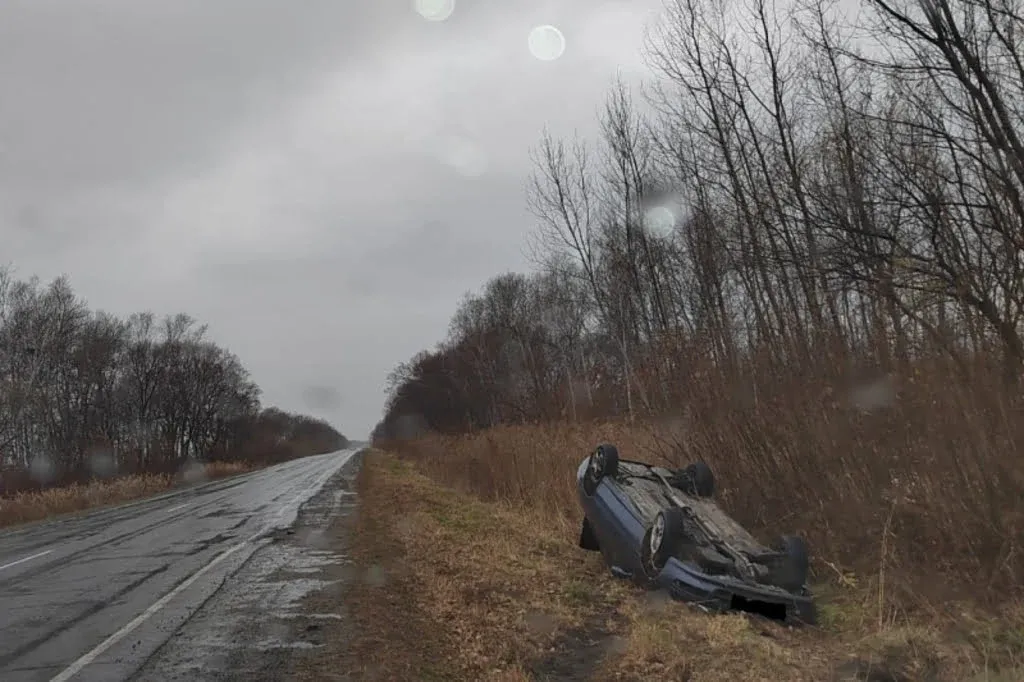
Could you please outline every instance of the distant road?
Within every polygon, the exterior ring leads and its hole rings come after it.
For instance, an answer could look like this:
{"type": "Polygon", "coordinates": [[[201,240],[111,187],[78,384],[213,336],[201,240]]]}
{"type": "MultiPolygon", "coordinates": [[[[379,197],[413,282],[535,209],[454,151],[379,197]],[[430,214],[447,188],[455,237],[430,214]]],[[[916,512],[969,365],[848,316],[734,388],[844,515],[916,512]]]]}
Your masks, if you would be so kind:
{"type": "Polygon", "coordinates": [[[0,533],[0,678],[3,682],[80,681],[113,682],[130,678],[254,553],[295,522],[299,508],[316,494],[358,450],[351,449],[289,462],[249,474],[197,486],[139,502],[0,533]]]}

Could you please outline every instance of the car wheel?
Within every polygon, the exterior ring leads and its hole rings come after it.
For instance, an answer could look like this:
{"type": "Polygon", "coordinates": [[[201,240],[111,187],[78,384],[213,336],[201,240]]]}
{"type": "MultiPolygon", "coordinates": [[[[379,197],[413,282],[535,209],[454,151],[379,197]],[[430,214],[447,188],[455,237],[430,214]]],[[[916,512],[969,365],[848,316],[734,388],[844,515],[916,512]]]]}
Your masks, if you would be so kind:
{"type": "Polygon", "coordinates": [[[776,543],[774,549],[784,554],[778,561],[775,567],[773,578],[776,585],[792,593],[799,593],[807,582],[809,571],[809,552],[805,541],[797,536],[784,535],[776,543]]]}
{"type": "Polygon", "coordinates": [[[682,510],[676,507],[671,507],[662,510],[657,514],[644,536],[641,551],[641,558],[645,573],[651,578],[656,577],[666,565],[669,559],[677,553],[685,537],[685,517],[682,510]]]}
{"type": "Polygon", "coordinates": [[[713,496],[715,491],[715,480],[714,475],[710,467],[705,462],[696,462],[690,464],[683,469],[681,478],[683,481],[683,488],[684,492],[697,497],[708,498],[713,496]]]}
{"type": "Polygon", "coordinates": [[[579,540],[579,547],[588,551],[600,551],[599,543],[591,523],[588,518],[584,517],[582,524],[581,532],[579,540]]]}
{"type": "Polygon", "coordinates": [[[584,476],[584,489],[587,495],[593,495],[600,481],[606,476],[614,476],[618,470],[619,458],[617,449],[614,445],[606,444],[601,444],[591,453],[584,476]]]}

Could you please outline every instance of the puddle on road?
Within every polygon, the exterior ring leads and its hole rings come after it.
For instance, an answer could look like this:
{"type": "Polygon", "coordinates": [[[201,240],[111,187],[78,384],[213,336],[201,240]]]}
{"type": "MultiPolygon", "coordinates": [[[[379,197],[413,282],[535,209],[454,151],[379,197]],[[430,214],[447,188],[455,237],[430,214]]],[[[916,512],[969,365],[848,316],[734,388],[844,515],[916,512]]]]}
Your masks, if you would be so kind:
{"type": "Polygon", "coordinates": [[[300,641],[286,643],[272,640],[254,644],[253,648],[262,651],[267,651],[285,649],[312,649],[321,648],[323,644],[300,641]]]}
{"type": "Polygon", "coordinates": [[[292,567],[286,570],[287,572],[301,575],[317,574],[321,572],[322,568],[310,567],[292,567]]]}
{"type": "MultiPolygon", "coordinates": [[[[329,566],[346,562],[343,556],[281,542],[268,545],[254,556],[211,600],[209,607],[194,616],[189,626],[175,635],[177,642],[201,657],[225,658],[226,652],[233,652],[246,662],[245,650],[265,651],[318,647],[321,643],[309,641],[302,636],[309,634],[294,626],[296,619],[312,617],[302,612],[302,602],[308,596],[340,582],[316,577],[329,566]]],[[[340,618],[340,614],[319,614],[320,618],[340,618]]]]}
{"type": "Polygon", "coordinates": [[[213,671],[229,672],[231,679],[247,679],[250,673],[258,677],[261,670],[278,669],[290,651],[315,649],[323,646],[321,622],[326,619],[343,619],[338,613],[307,614],[302,612],[304,600],[312,594],[337,585],[342,581],[323,578],[325,569],[352,564],[348,557],[326,548],[337,547],[330,526],[335,518],[347,514],[355,505],[355,495],[347,490],[344,480],[340,490],[329,484],[300,510],[293,534],[281,533],[254,554],[249,560],[172,639],[173,644],[150,661],[140,679],[199,679],[190,676],[202,672],[201,678],[213,671]]]}

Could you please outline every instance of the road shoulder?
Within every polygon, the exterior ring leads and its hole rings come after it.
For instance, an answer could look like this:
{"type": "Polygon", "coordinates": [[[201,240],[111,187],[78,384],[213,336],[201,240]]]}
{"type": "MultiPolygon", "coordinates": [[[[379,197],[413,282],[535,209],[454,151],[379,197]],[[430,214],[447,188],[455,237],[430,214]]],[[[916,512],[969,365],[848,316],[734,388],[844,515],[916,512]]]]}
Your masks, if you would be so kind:
{"type": "MultiPolygon", "coordinates": [[[[140,670],[132,680],[233,680],[257,682],[296,678],[291,674],[308,652],[324,648],[328,644],[327,629],[336,630],[346,619],[337,608],[325,611],[309,610],[306,598],[313,593],[335,596],[333,606],[337,607],[340,585],[347,579],[344,537],[334,529],[355,512],[355,483],[363,453],[355,453],[299,509],[295,524],[276,531],[238,568],[140,670]]],[[[328,675],[319,679],[348,679],[328,675]]]]}
{"type": "Polygon", "coordinates": [[[345,661],[341,667],[357,672],[357,679],[482,680],[592,679],[604,655],[618,646],[613,632],[618,603],[627,592],[623,586],[595,570],[595,558],[568,542],[568,530],[497,504],[487,504],[438,486],[392,455],[374,451],[367,455],[359,477],[359,510],[351,529],[351,554],[358,578],[350,582],[344,598],[352,627],[349,644],[335,661],[345,661]],[[585,574],[593,585],[580,579],[585,574]]]}
{"type": "Polygon", "coordinates": [[[423,582],[412,568],[417,561],[401,534],[402,521],[421,504],[418,496],[399,491],[387,484],[387,472],[382,467],[381,452],[368,451],[364,457],[355,485],[358,506],[355,513],[337,518],[329,533],[334,549],[347,557],[326,572],[334,587],[317,591],[304,598],[303,611],[310,613],[334,611],[343,613],[344,618],[322,623],[323,648],[294,656],[288,679],[301,680],[393,680],[397,679],[436,680],[464,679],[450,654],[456,645],[423,608],[423,582]]]}

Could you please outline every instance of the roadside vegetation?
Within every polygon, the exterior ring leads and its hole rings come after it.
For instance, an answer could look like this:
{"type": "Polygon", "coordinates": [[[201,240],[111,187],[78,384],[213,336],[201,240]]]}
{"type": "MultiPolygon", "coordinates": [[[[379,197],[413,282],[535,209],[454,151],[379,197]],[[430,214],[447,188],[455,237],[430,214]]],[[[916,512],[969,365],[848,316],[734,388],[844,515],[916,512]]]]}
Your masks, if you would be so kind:
{"type": "Polygon", "coordinates": [[[148,495],[182,482],[229,475],[276,462],[345,447],[347,438],[323,421],[260,405],[260,391],[237,356],[206,338],[206,328],[184,313],[159,319],[151,313],[134,314],[125,319],[92,310],[74,293],[65,277],[44,285],[36,279],[18,280],[10,269],[0,269],[0,526],[148,495]]]}
{"type": "Polygon", "coordinates": [[[0,499],[0,527],[41,520],[60,515],[150,497],[169,490],[179,485],[187,485],[236,475],[252,471],[258,465],[248,462],[209,462],[190,466],[179,475],[161,474],[136,474],[117,476],[107,479],[93,479],[84,483],[72,483],[62,486],[22,491],[0,499]]]}
{"type": "MultiPolygon", "coordinates": [[[[1024,471],[1022,401],[1024,283],[1024,110],[1020,13],[995,0],[884,3],[869,0],[855,17],[835,3],[802,0],[784,10],[762,2],[739,4],[668,0],[651,33],[647,54],[652,71],[642,98],[617,82],[607,98],[597,139],[542,137],[528,200],[538,220],[535,272],[500,274],[458,305],[446,340],[395,369],[385,416],[373,434],[376,445],[399,454],[432,482],[489,518],[532,518],[509,541],[534,542],[545,532],[558,533],[561,574],[590,586],[602,572],[572,549],[580,520],[572,479],[576,466],[598,441],[615,442],[623,456],[680,465],[702,458],[715,470],[724,507],[757,534],[798,532],[811,543],[824,624],[800,635],[747,636],[761,626],[746,619],[627,620],[628,655],[662,666],[685,626],[690,637],[730,635],[764,679],[799,679],[770,666],[792,664],[810,680],[848,655],[885,663],[894,679],[1019,679],[1024,655],[1024,471]]],[[[610,613],[631,612],[642,598],[635,594],[610,613]]],[[[716,671],[690,669],[693,679],[715,679],[716,671]]]]}
{"type": "MultiPolygon", "coordinates": [[[[792,629],[773,621],[737,614],[710,616],[655,592],[644,592],[611,576],[598,555],[577,549],[578,519],[556,515],[522,500],[483,500],[476,495],[441,484],[416,464],[428,452],[415,452],[411,461],[377,450],[366,457],[359,483],[360,505],[348,552],[359,568],[345,598],[351,627],[346,632],[345,668],[363,679],[478,680],[513,682],[532,680],[680,680],[894,681],[1005,682],[1020,680],[1024,663],[1024,614],[1017,607],[1004,609],[997,619],[968,600],[960,603],[925,602],[915,615],[879,615],[880,586],[849,573],[842,582],[820,575],[814,587],[823,603],[819,627],[792,629]]],[[[436,447],[459,447],[461,443],[436,441],[436,447]]]]}

